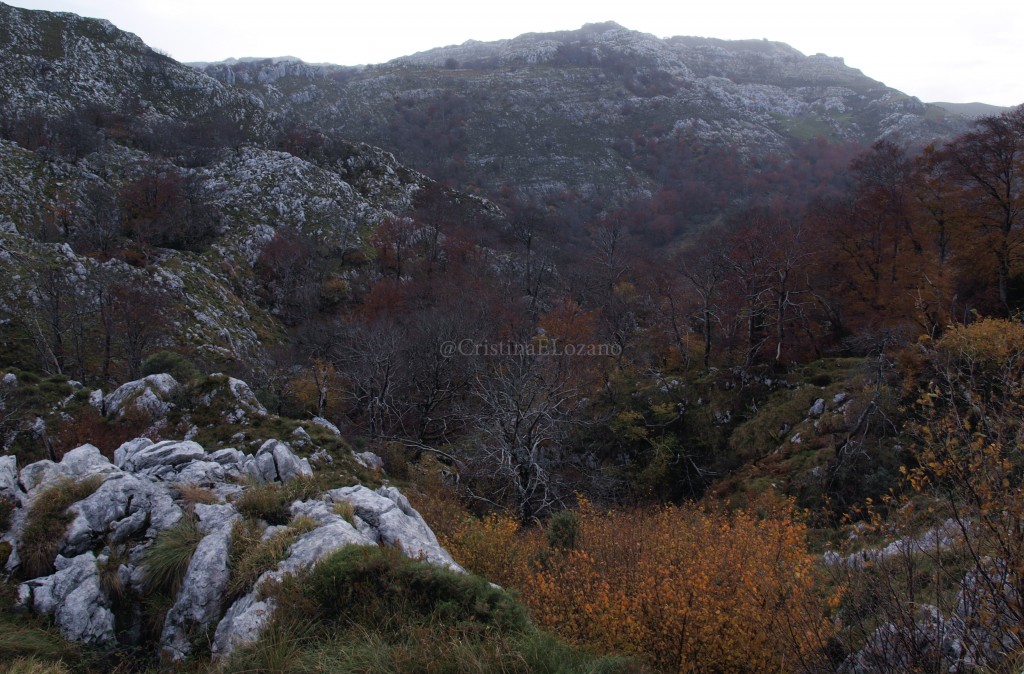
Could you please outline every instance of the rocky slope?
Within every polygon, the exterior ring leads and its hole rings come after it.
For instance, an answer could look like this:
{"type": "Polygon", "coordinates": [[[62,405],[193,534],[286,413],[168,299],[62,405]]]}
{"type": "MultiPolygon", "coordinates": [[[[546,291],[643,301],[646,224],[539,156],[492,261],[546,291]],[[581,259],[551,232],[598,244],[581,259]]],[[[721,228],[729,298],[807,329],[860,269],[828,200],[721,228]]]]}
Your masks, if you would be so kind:
{"type": "Polygon", "coordinates": [[[658,38],[609,23],[588,25],[576,31],[523,35],[514,39],[439,48],[376,66],[348,68],[269,60],[204,65],[202,70],[224,83],[257,95],[269,109],[280,110],[346,136],[381,145],[416,167],[490,188],[506,184],[525,185],[537,192],[566,189],[588,193],[633,181],[656,182],[659,178],[643,171],[631,158],[646,142],[680,139],[707,146],[733,148],[745,157],[787,153],[797,141],[822,136],[831,140],[869,144],[880,137],[913,144],[949,136],[965,127],[961,118],[875,81],[837,58],[820,55],[807,56],[784,44],[766,41],[728,41],[690,37],[658,38]]]}
{"type": "Polygon", "coordinates": [[[129,111],[143,123],[152,123],[163,119],[194,120],[219,114],[237,125],[256,128],[267,123],[260,102],[252,96],[226,86],[151,49],[136,36],[118,29],[108,21],[81,17],[73,14],[26,10],[0,3],[0,59],[5,63],[0,81],[6,113],[36,111],[53,114],[93,105],[129,111]]]}
{"type": "MultiPolygon", "coordinates": [[[[196,635],[206,631],[213,635],[212,654],[222,657],[257,638],[274,613],[275,600],[267,588],[343,547],[353,545],[394,547],[411,557],[461,571],[399,489],[383,486],[375,490],[359,484],[332,488],[318,487],[309,459],[298,457],[291,444],[270,437],[250,454],[231,446],[209,451],[195,441],[136,438],[113,451],[113,461],[89,443],[67,452],[59,461],[44,460],[18,467],[15,456],[0,456],[0,497],[8,503],[10,528],[2,536],[6,573],[23,580],[18,587],[18,604],[23,610],[51,616],[65,639],[104,646],[144,643],[145,621],[158,621],[162,658],[178,661],[194,653],[196,635]],[[195,532],[182,577],[157,610],[145,602],[160,591],[154,553],[171,535],[195,532]],[[277,543],[277,556],[263,563],[263,570],[246,584],[238,579],[240,562],[249,551],[242,541],[243,524],[259,534],[249,545],[277,543]],[[253,509],[255,494],[293,494],[279,509],[253,509]]],[[[160,416],[177,384],[168,374],[128,383],[103,399],[111,415],[132,406],[160,416]]],[[[236,416],[267,415],[242,382],[233,380],[226,388],[235,395],[236,416]]],[[[303,432],[292,436],[315,460],[336,462],[303,432]]]]}
{"type": "MultiPolygon", "coordinates": [[[[409,212],[419,194],[436,186],[433,180],[407,168],[379,148],[332,138],[329,155],[302,158],[279,150],[273,139],[276,115],[258,97],[218,81],[149,49],[137,38],[104,21],[63,14],[24,10],[0,4],[0,113],[0,270],[9,281],[0,293],[0,315],[17,333],[3,340],[6,353],[30,344],[57,371],[65,371],[65,332],[82,328],[81,318],[103,316],[113,295],[128,293],[135,308],[150,307],[132,318],[151,322],[158,317],[179,326],[171,340],[161,336],[162,344],[200,351],[218,363],[253,361],[282,336],[285,305],[300,293],[291,280],[268,289],[253,272],[262,254],[274,239],[291,241],[319,265],[303,281],[315,295],[324,284],[336,288],[335,301],[344,300],[354,283],[345,255],[366,256],[369,238],[381,223],[409,212]]],[[[443,201],[492,219],[502,217],[491,204],[447,189],[437,191],[443,201]]]]}

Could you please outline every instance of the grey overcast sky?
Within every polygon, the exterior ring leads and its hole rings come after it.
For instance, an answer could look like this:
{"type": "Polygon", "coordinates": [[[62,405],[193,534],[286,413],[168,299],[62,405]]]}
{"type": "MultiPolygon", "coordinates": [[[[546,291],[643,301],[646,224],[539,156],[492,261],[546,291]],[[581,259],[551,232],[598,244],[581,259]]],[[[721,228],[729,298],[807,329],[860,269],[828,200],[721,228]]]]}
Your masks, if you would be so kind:
{"type": "Polygon", "coordinates": [[[292,55],[307,61],[348,65],[383,62],[399,56],[473,39],[486,41],[513,37],[522,33],[574,29],[586,23],[613,20],[628,28],[660,36],[691,35],[732,39],[764,38],[787,43],[806,54],[823,53],[844,58],[847,64],[884,83],[926,101],[979,102],[1008,106],[1024,103],[1024,3],[1019,0],[988,0],[984,2],[952,2],[948,0],[774,0],[677,0],[669,3],[646,0],[519,0],[512,2],[481,0],[272,0],[8,0],[13,5],[106,18],[181,61],[216,61],[231,57],[292,55]]]}

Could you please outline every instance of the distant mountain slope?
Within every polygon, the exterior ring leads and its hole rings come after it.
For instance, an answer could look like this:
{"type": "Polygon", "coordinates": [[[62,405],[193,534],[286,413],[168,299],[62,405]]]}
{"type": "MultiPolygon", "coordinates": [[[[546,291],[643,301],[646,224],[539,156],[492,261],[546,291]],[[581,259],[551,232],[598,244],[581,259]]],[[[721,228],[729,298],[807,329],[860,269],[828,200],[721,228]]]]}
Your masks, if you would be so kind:
{"type": "Polygon", "coordinates": [[[866,144],[883,137],[915,144],[953,135],[966,127],[962,118],[881,84],[837,59],[821,55],[807,56],[784,44],[765,41],[728,41],[691,37],[658,38],[605,22],[566,32],[522,35],[514,39],[439,48],[395,60],[385,65],[352,68],[271,61],[208,65],[203,72],[257,95],[269,106],[344,135],[380,145],[422,171],[489,188],[511,183],[541,192],[564,189],[585,193],[660,180],[636,160],[646,142],[685,142],[705,147],[730,148],[745,158],[788,153],[798,142],[815,137],[866,144]]]}
{"type": "MultiPolygon", "coordinates": [[[[174,323],[175,329],[161,335],[161,344],[204,353],[213,361],[257,364],[265,348],[281,340],[299,292],[290,280],[271,292],[256,268],[271,242],[296,254],[306,266],[318,265],[302,282],[314,292],[324,284],[348,290],[356,283],[345,254],[361,260],[378,225],[411,211],[418,196],[426,191],[442,206],[501,219],[494,205],[435,185],[435,181],[398,163],[392,155],[369,145],[334,138],[314,156],[281,151],[276,142],[276,115],[256,96],[225,84],[148,48],[140,39],[104,21],[62,13],[23,10],[0,4],[0,245],[0,273],[8,280],[0,291],[0,321],[14,338],[0,340],[0,353],[11,359],[22,357],[2,349],[25,343],[40,351],[62,346],[71,327],[86,335],[115,291],[129,297],[132,310],[149,310],[146,321],[174,323]],[[57,305],[43,306],[46,291],[57,305]],[[56,328],[39,328],[46,320],[56,328]]],[[[55,353],[53,369],[73,371],[74,356],[55,353]]],[[[305,319],[318,308],[314,300],[301,308],[305,319]]],[[[281,262],[293,279],[297,263],[281,262]]]]}
{"type": "Polygon", "coordinates": [[[249,95],[231,88],[148,47],[137,36],[120,30],[108,21],[81,17],[73,14],[26,10],[0,3],[0,87],[5,93],[2,106],[7,114],[37,111],[52,115],[93,105],[128,111],[141,118],[173,118],[184,121],[219,113],[237,125],[251,127],[265,122],[261,103],[249,95]]]}
{"type": "Polygon", "coordinates": [[[998,115],[1012,108],[987,104],[978,102],[964,103],[935,102],[930,104],[939,107],[968,118],[976,118],[986,116],[998,115]]]}

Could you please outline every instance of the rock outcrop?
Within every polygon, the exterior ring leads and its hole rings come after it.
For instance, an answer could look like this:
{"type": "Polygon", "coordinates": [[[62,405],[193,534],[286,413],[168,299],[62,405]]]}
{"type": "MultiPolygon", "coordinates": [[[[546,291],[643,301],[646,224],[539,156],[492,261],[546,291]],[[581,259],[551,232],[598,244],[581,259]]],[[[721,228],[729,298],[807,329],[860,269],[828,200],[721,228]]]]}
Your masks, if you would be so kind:
{"type": "MultiPolygon", "coordinates": [[[[274,613],[274,600],[261,594],[262,586],[309,568],[323,557],[347,545],[384,545],[398,548],[408,555],[461,571],[416,510],[399,491],[391,486],[373,490],[361,485],[333,489],[316,498],[295,501],[290,508],[293,521],[302,521],[302,528],[266,527],[264,539],[287,532],[293,537],[278,564],[261,575],[248,592],[233,600],[229,597],[231,543],[234,525],[242,516],[233,504],[244,490],[271,483],[282,483],[313,474],[307,459],[297,456],[288,443],[273,439],[265,441],[253,455],[231,447],[211,453],[193,440],[155,442],[139,437],[116,449],[113,462],[92,445],[84,445],[66,453],[60,462],[40,461],[18,469],[12,456],[0,458],[0,494],[16,504],[5,539],[12,547],[6,571],[24,577],[27,571],[18,555],[28,520],[35,516],[31,506],[40,498],[48,499],[72,482],[88,479],[100,484],[64,510],[69,522],[55,548],[54,572],[22,581],[17,594],[21,609],[52,616],[56,627],[70,640],[100,645],[139,638],[141,609],[114,611],[115,602],[140,601],[151,590],[146,555],[163,532],[177,526],[195,526],[197,541],[178,589],[164,615],[160,641],[161,656],[168,661],[178,661],[193,653],[195,634],[214,634],[213,654],[222,656],[258,637],[274,613]],[[186,503],[180,496],[185,484],[207,488],[215,503],[186,503]]],[[[127,400],[150,388],[138,386],[116,399],[127,400]]]]}
{"type": "Polygon", "coordinates": [[[987,560],[965,576],[961,582],[953,615],[944,615],[936,606],[925,604],[910,607],[873,631],[862,648],[849,656],[839,669],[842,674],[881,674],[898,671],[917,671],[923,663],[954,674],[994,669],[1005,664],[1007,654],[1018,653],[1022,647],[1019,631],[1024,604],[1017,589],[1019,585],[1008,564],[1000,560],[987,560]]]}
{"type": "Polygon", "coordinates": [[[170,374],[155,374],[147,376],[142,379],[127,382],[108,395],[103,397],[103,406],[108,415],[115,415],[124,416],[128,409],[133,409],[139,412],[147,413],[153,418],[161,418],[174,406],[170,399],[180,388],[179,384],[170,374]]]}
{"type": "Polygon", "coordinates": [[[28,581],[20,586],[18,598],[20,604],[38,613],[53,615],[55,623],[66,639],[97,645],[111,643],[114,639],[115,622],[110,600],[102,588],[98,566],[99,561],[91,551],[72,558],[58,556],[55,561],[57,572],[49,576],[28,581]]]}

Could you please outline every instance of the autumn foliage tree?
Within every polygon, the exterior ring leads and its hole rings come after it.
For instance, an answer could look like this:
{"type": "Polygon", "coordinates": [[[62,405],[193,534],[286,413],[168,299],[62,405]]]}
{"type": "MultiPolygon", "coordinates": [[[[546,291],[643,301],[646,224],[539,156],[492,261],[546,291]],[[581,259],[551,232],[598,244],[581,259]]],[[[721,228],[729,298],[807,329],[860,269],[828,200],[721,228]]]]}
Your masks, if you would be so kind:
{"type": "Polygon", "coordinates": [[[897,540],[885,554],[868,554],[837,566],[834,571],[849,591],[841,613],[845,626],[843,642],[876,672],[1017,671],[1024,648],[1024,496],[1022,488],[1024,417],[1024,328],[1016,321],[985,319],[969,325],[950,326],[939,340],[924,339],[915,350],[919,359],[905,359],[919,368],[920,392],[905,427],[912,464],[904,468],[905,488],[865,507],[869,516],[860,534],[897,540]],[[955,639],[955,649],[945,646],[955,639]]]}
{"type": "Polygon", "coordinates": [[[967,637],[963,641],[971,661],[995,666],[1009,657],[1024,655],[1024,454],[1024,329],[1020,322],[989,318],[970,325],[953,327],[929,351],[929,372],[933,377],[918,404],[919,420],[910,427],[919,440],[916,451],[918,464],[907,474],[914,491],[932,496],[935,519],[953,522],[971,575],[973,604],[957,608],[967,623],[967,637]]]}
{"type": "Polygon", "coordinates": [[[1024,260],[1024,107],[1018,107],[1012,112],[979,120],[976,129],[959,137],[945,147],[942,157],[948,178],[955,189],[949,196],[970,212],[964,223],[961,244],[977,252],[972,258],[974,264],[980,263],[990,270],[998,293],[998,302],[1005,316],[1021,303],[1019,292],[1012,286],[1021,273],[1024,260]]]}

